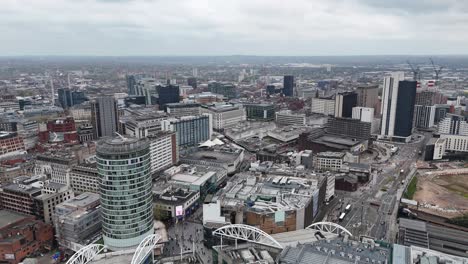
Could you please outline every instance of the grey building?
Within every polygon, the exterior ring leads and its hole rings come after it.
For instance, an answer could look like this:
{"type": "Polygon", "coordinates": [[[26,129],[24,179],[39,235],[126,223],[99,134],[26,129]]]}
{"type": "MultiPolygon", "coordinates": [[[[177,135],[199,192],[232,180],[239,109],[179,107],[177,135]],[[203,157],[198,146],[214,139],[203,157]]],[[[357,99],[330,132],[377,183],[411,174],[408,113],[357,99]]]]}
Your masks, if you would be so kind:
{"type": "Polygon", "coordinates": [[[101,211],[99,199],[99,195],[94,193],[82,193],[82,194],[55,206],[55,210],[54,219],[55,235],[60,246],[76,251],[80,249],[81,247],[92,243],[101,237],[101,219],[100,215],[101,211]]]}
{"type": "Polygon", "coordinates": [[[212,134],[212,118],[210,114],[203,114],[199,116],[189,116],[178,118],[173,118],[161,121],[161,129],[164,131],[172,131],[176,132],[178,145],[183,147],[188,146],[194,146],[200,143],[210,139],[212,134]]]}
{"type": "Polygon", "coordinates": [[[374,86],[361,86],[356,89],[357,95],[357,106],[366,107],[376,108],[378,103],[379,103],[378,94],[378,86],[376,85],[374,86]]]}
{"type": "Polygon", "coordinates": [[[118,132],[118,111],[116,102],[113,96],[104,96],[96,99],[91,105],[94,138],[97,139],[101,137],[112,137],[117,130],[118,132]]]}
{"type": "Polygon", "coordinates": [[[371,136],[371,123],[367,122],[363,122],[357,119],[345,118],[329,118],[326,128],[327,133],[333,135],[339,136],[343,136],[360,139],[369,139],[371,136]]]}
{"type": "Polygon", "coordinates": [[[237,96],[236,86],[234,84],[230,83],[210,82],[208,85],[208,87],[209,91],[216,94],[220,94],[229,99],[236,98],[237,96]]]}
{"type": "Polygon", "coordinates": [[[430,128],[434,126],[435,114],[435,110],[436,110],[435,106],[423,105],[415,105],[414,118],[415,126],[418,128],[426,128],[424,129],[430,128]]]}
{"type": "Polygon", "coordinates": [[[100,190],[102,213],[102,228],[104,244],[112,250],[128,249],[136,247],[144,238],[153,233],[152,179],[150,172],[151,167],[150,160],[150,145],[148,139],[126,138],[120,137],[102,139],[97,146],[96,154],[98,173],[101,179],[100,190]]]}
{"type": "Polygon", "coordinates": [[[246,117],[248,120],[265,121],[271,121],[275,119],[275,106],[272,104],[254,104],[246,103],[248,104],[243,104],[246,112],[246,117]]]}
{"type": "Polygon", "coordinates": [[[200,104],[196,103],[170,103],[166,104],[166,112],[170,115],[176,117],[189,116],[193,116],[200,115],[200,104]]]}

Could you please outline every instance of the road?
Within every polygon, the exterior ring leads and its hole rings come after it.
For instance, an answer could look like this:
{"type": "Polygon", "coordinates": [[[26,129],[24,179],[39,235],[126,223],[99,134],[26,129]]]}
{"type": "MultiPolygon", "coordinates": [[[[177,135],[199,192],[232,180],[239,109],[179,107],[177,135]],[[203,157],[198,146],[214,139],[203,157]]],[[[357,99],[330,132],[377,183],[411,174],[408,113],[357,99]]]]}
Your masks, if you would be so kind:
{"type": "Polygon", "coordinates": [[[429,138],[422,135],[412,142],[405,144],[392,143],[399,147],[399,151],[384,162],[371,164],[374,172],[369,183],[362,187],[357,191],[353,193],[340,192],[337,196],[341,201],[330,213],[335,216],[344,210],[344,207],[348,204],[352,205],[351,209],[347,214],[344,220],[339,223],[355,235],[364,235],[373,237],[380,240],[393,241],[396,234],[396,220],[399,200],[409,179],[415,171],[415,164],[419,157],[418,153],[421,147],[426,143],[429,138]]]}

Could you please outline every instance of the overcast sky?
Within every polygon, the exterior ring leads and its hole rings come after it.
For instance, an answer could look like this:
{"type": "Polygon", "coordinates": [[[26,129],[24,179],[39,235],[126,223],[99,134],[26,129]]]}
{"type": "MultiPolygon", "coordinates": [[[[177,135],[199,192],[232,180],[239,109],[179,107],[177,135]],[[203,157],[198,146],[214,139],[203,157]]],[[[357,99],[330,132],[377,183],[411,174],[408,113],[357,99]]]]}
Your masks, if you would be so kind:
{"type": "Polygon", "coordinates": [[[468,54],[468,0],[462,0],[175,0],[0,0],[0,55],[193,55],[360,55],[393,54],[468,54]]]}

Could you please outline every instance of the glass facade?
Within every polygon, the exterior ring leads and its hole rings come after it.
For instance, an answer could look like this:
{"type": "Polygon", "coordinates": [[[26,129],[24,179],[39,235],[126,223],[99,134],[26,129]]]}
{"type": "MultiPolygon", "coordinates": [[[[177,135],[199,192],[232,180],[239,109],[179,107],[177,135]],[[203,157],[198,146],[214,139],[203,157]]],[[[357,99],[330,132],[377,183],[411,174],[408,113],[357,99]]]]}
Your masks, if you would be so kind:
{"type": "Polygon", "coordinates": [[[178,140],[178,146],[193,146],[210,139],[211,134],[210,127],[210,118],[207,116],[199,116],[199,117],[188,119],[184,119],[173,123],[177,136],[178,140]]]}
{"type": "Polygon", "coordinates": [[[146,139],[139,140],[134,138],[110,138],[100,141],[97,147],[97,167],[99,175],[101,179],[100,190],[102,213],[102,230],[105,245],[112,249],[122,249],[136,247],[147,236],[153,233],[152,182],[150,171],[150,162],[149,141],[146,139]]]}

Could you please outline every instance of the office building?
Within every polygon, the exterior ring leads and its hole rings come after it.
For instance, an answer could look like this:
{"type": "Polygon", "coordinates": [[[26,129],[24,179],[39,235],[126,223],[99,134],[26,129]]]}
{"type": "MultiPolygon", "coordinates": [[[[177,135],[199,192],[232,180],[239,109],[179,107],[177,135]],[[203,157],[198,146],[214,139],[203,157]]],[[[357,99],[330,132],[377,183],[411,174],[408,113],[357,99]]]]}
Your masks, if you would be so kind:
{"type": "Polygon", "coordinates": [[[314,113],[332,116],[336,115],[335,114],[335,100],[328,98],[312,98],[311,103],[311,112],[314,113]]]}
{"type": "Polygon", "coordinates": [[[425,129],[430,128],[434,126],[435,112],[435,106],[423,105],[415,105],[414,118],[415,127],[425,129]]]}
{"type": "Polygon", "coordinates": [[[126,107],[128,107],[132,105],[146,105],[146,97],[141,95],[129,95],[128,97],[124,98],[124,103],[126,107]]]}
{"type": "Polygon", "coordinates": [[[275,119],[275,108],[273,104],[256,104],[247,103],[243,104],[245,109],[247,120],[260,121],[271,121],[275,119]]]}
{"type": "Polygon", "coordinates": [[[0,262],[10,264],[18,264],[28,257],[39,252],[52,250],[54,239],[54,232],[52,226],[43,222],[43,221],[35,219],[35,217],[5,210],[0,210],[0,262]]]}
{"type": "Polygon", "coordinates": [[[210,139],[213,131],[212,126],[211,115],[207,114],[203,114],[199,116],[190,116],[178,118],[170,118],[161,122],[161,129],[164,131],[171,131],[176,132],[177,138],[178,147],[195,146],[200,143],[210,139]]]}
{"type": "Polygon", "coordinates": [[[161,110],[165,110],[165,108],[166,104],[171,103],[178,103],[180,100],[180,93],[179,86],[175,85],[170,85],[164,86],[158,85],[156,88],[158,96],[158,101],[159,109],[161,110]]]}
{"type": "Polygon", "coordinates": [[[464,116],[452,114],[447,114],[445,118],[444,118],[439,122],[438,129],[438,133],[442,134],[459,135],[468,136],[468,124],[464,116]]]}
{"type": "Polygon", "coordinates": [[[191,77],[187,79],[187,85],[191,86],[194,89],[198,88],[197,87],[197,78],[195,77],[191,77]]]}
{"type": "Polygon", "coordinates": [[[352,111],[353,107],[357,106],[357,94],[354,92],[343,92],[345,93],[340,93],[336,94],[335,101],[335,117],[340,117],[351,118],[352,116],[352,111]]]}
{"type": "Polygon", "coordinates": [[[88,163],[90,164],[82,163],[84,164],[76,165],[72,166],[70,173],[70,179],[71,187],[76,194],[80,194],[86,192],[99,193],[99,189],[100,179],[97,170],[96,163],[88,163]]]}
{"type": "Polygon", "coordinates": [[[176,133],[167,131],[158,131],[160,132],[148,136],[150,143],[151,172],[153,174],[169,167],[175,164],[179,161],[179,157],[176,133]]]}
{"type": "Polygon", "coordinates": [[[384,78],[382,97],[382,108],[381,132],[380,134],[381,138],[408,142],[411,138],[413,127],[413,122],[416,88],[416,81],[408,81],[404,80],[404,72],[397,72],[389,76],[384,78]]]}
{"type": "Polygon", "coordinates": [[[95,193],[84,193],[64,202],[59,204],[55,208],[54,218],[55,236],[60,247],[76,251],[87,245],[96,242],[101,236],[101,212],[99,195],[95,193]]]}
{"type": "Polygon", "coordinates": [[[326,126],[326,130],[327,134],[337,136],[343,136],[348,137],[354,139],[364,139],[368,140],[371,136],[371,132],[372,124],[368,122],[363,122],[358,119],[346,118],[329,118],[326,126]]]}
{"type": "Polygon", "coordinates": [[[74,91],[67,88],[62,88],[57,90],[59,103],[60,105],[63,109],[67,109],[75,105],[79,105],[86,101],[88,101],[88,99],[83,91],[74,91]]]}
{"type": "Polygon", "coordinates": [[[374,108],[366,107],[354,107],[352,110],[352,119],[358,119],[363,122],[373,122],[374,118],[374,108]]]}
{"type": "Polygon", "coordinates": [[[100,193],[100,199],[102,214],[102,228],[104,244],[112,250],[135,248],[144,238],[153,233],[152,189],[150,150],[150,144],[148,139],[126,138],[120,137],[102,139],[97,146],[97,156],[96,154],[98,173],[101,178],[100,193]]]}
{"type": "Polygon", "coordinates": [[[8,132],[0,131],[0,157],[4,157],[25,154],[26,150],[23,138],[20,136],[15,132],[8,132]]]}
{"type": "Polygon", "coordinates": [[[277,124],[282,125],[290,126],[291,125],[300,125],[305,126],[306,122],[306,118],[305,114],[298,114],[294,113],[290,110],[283,110],[275,113],[275,120],[277,124]]]}
{"type": "Polygon", "coordinates": [[[236,87],[234,84],[230,83],[211,82],[209,83],[208,84],[208,89],[211,93],[223,95],[225,98],[232,99],[237,97],[237,92],[236,87]]]}
{"type": "Polygon", "coordinates": [[[294,96],[294,76],[290,75],[285,75],[283,79],[283,95],[289,97],[294,96]]]}
{"type": "Polygon", "coordinates": [[[127,91],[129,96],[130,95],[135,95],[136,93],[135,87],[136,83],[136,79],[134,75],[126,75],[127,91]]]}
{"type": "Polygon", "coordinates": [[[441,139],[445,139],[445,149],[446,151],[457,152],[468,152],[468,136],[458,135],[445,134],[441,134],[440,137],[441,139]]]}
{"type": "Polygon", "coordinates": [[[170,104],[166,104],[166,112],[171,116],[176,117],[189,116],[193,116],[200,115],[201,107],[199,103],[168,103],[170,104]]]}
{"type": "Polygon", "coordinates": [[[72,166],[78,164],[78,158],[70,153],[66,153],[58,152],[60,153],[47,152],[49,153],[38,154],[36,157],[35,167],[35,171],[36,175],[44,175],[53,182],[54,182],[66,185],[70,185],[70,173],[72,166]]]}
{"type": "Polygon", "coordinates": [[[345,153],[341,152],[320,152],[313,156],[313,166],[316,170],[325,171],[340,171],[343,165],[344,160],[345,156],[345,153]]]}
{"type": "Polygon", "coordinates": [[[145,98],[145,104],[148,105],[153,105],[157,104],[155,96],[157,94],[156,87],[157,86],[156,82],[154,78],[148,77],[141,77],[143,78],[139,78],[136,80],[135,89],[135,95],[142,96],[146,97],[145,98]]]}
{"type": "Polygon", "coordinates": [[[113,137],[118,130],[118,111],[116,102],[113,96],[104,96],[96,99],[91,105],[92,123],[94,130],[94,138],[97,139],[103,137],[113,137]]]}
{"type": "Polygon", "coordinates": [[[437,124],[446,117],[447,114],[450,113],[450,107],[449,105],[441,104],[436,104],[435,107],[435,114],[434,123],[437,124]]]}
{"type": "Polygon", "coordinates": [[[372,86],[361,86],[356,89],[357,97],[357,106],[371,108],[376,108],[377,104],[379,104],[378,93],[378,87],[379,86],[376,85],[372,86]]]}
{"type": "Polygon", "coordinates": [[[124,133],[132,137],[142,138],[147,137],[160,131],[161,131],[161,121],[162,121],[168,118],[167,114],[162,112],[154,112],[150,114],[138,115],[133,114],[125,116],[120,119],[120,124],[124,133]]]}
{"type": "Polygon", "coordinates": [[[424,160],[427,161],[438,160],[442,159],[445,154],[446,148],[445,150],[446,140],[448,139],[442,138],[431,138],[427,144],[426,144],[424,152],[424,160]]]}
{"type": "Polygon", "coordinates": [[[201,113],[211,114],[212,118],[212,126],[214,130],[221,131],[227,128],[233,127],[240,122],[246,120],[246,116],[245,109],[241,105],[223,104],[215,104],[213,105],[203,105],[201,109],[201,113]]]}

